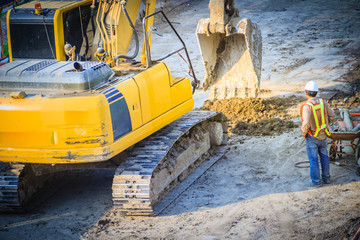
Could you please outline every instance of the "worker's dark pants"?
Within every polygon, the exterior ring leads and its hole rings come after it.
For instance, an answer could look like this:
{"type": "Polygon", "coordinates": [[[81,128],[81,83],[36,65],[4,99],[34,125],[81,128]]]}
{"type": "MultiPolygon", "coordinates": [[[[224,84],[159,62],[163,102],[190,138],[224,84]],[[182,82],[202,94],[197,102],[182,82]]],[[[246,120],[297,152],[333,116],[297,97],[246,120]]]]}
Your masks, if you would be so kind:
{"type": "Polygon", "coordinates": [[[326,139],[322,140],[320,140],[316,138],[309,135],[307,135],[306,140],[306,147],[308,156],[310,163],[310,176],[313,183],[317,184],[321,182],[319,166],[319,161],[318,156],[320,156],[320,161],[322,173],[322,179],[325,180],[330,180],[329,167],[330,169],[329,163],[329,159],[327,149],[327,141],[326,139]]]}

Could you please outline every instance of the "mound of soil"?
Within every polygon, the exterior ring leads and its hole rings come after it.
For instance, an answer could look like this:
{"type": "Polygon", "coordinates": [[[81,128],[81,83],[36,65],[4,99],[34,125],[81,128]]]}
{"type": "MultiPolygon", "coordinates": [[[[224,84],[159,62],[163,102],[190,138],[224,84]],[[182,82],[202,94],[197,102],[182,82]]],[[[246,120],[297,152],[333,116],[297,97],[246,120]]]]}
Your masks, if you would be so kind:
{"type": "Polygon", "coordinates": [[[302,97],[292,96],[287,98],[277,97],[268,99],[258,98],[235,98],[211,101],[206,101],[201,109],[204,110],[218,111],[224,113],[224,114],[228,120],[229,126],[229,131],[238,134],[253,136],[280,134],[285,131],[288,131],[297,126],[289,119],[299,117],[299,104],[305,102],[306,98],[302,97]]]}
{"type": "MultiPolygon", "coordinates": [[[[336,108],[343,108],[347,109],[354,108],[360,106],[360,92],[356,92],[356,93],[351,96],[351,95],[341,92],[338,92],[333,98],[329,100],[329,104],[333,109],[336,108]]],[[[359,87],[359,91],[360,91],[360,85],[359,87]]]]}
{"type": "Polygon", "coordinates": [[[256,136],[267,136],[276,134],[280,135],[284,132],[288,132],[295,128],[299,126],[290,120],[286,120],[278,118],[273,118],[271,119],[264,119],[257,123],[252,123],[248,124],[244,122],[238,122],[232,130],[232,132],[239,135],[256,136]]]}

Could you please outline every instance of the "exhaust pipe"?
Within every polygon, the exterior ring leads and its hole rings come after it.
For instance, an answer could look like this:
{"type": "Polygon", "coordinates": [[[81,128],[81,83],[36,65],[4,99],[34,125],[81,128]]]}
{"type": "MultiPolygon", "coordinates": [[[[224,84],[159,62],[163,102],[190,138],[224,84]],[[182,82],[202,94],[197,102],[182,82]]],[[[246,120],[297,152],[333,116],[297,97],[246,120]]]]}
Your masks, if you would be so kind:
{"type": "Polygon", "coordinates": [[[78,72],[84,71],[84,69],[80,63],[79,62],[75,62],[74,65],[75,70],[78,72]]]}

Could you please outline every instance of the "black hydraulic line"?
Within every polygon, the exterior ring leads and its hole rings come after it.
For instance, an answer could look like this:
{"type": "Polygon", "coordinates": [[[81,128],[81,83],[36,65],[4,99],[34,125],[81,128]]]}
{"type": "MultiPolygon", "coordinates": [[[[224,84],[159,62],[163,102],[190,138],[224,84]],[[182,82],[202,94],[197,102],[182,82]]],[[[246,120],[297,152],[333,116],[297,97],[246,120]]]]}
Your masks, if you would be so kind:
{"type": "MultiPolygon", "coordinates": [[[[85,39],[86,46],[85,48],[85,52],[84,56],[80,55],[80,51],[78,55],[77,53],[77,58],[80,57],[80,59],[77,59],[82,61],[85,60],[87,61],[86,55],[87,55],[89,48],[89,42],[86,29],[83,28],[87,26],[83,26],[82,21],[81,7],[79,7],[80,18],[82,34],[85,39]]],[[[88,58],[91,59],[91,58],[92,57],[88,58]]]]}
{"type": "Polygon", "coordinates": [[[120,58],[130,59],[134,59],[138,54],[139,50],[139,41],[137,33],[135,27],[132,22],[129,16],[125,7],[125,3],[121,3],[122,9],[133,31],[133,33],[135,37],[135,41],[136,45],[135,52],[131,55],[119,55],[114,58],[115,61],[120,58]]]}
{"type": "Polygon", "coordinates": [[[179,52],[185,49],[183,48],[185,47],[183,47],[179,49],[174,51],[163,57],[159,59],[155,60],[156,61],[161,61],[179,52]]]}
{"type": "Polygon", "coordinates": [[[294,164],[295,167],[300,168],[308,168],[311,166],[307,165],[303,165],[303,164],[307,164],[311,162],[309,161],[301,161],[303,162],[298,162],[294,164]]]}
{"type": "Polygon", "coordinates": [[[186,54],[187,58],[189,62],[190,68],[191,73],[192,71],[193,82],[192,80],[191,84],[193,88],[193,92],[194,94],[195,90],[199,83],[199,81],[196,77],[191,61],[185,44],[184,42],[172,24],[166,16],[162,10],[158,11],[145,17],[143,21],[144,22],[146,21],[144,20],[155,15],[161,13],[165,19],[168,23],[171,28],[181,42],[183,46],[183,48],[186,54]]]}
{"type": "Polygon", "coordinates": [[[94,15],[94,7],[91,6],[91,22],[93,33],[93,38],[95,38],[95,30],[94,15]]]}
{"type": "Polygon", "coordinates": [[[194,78],[192,82],[193,89],[193,93],[194,93],[196,88],[198,84],[198,79],[197,79],[191,62],[190,57],[187,50],[186,46],[184,42],[174,27],[169,20],[165,14],[161,11],[161,12],[166,20],[181,42],[184,48],[188,61],[189,61],[190,69],[193,75],[193,79],[194,78]]]}
{"type": "Polygon", "coordinates": [[[87,55],[89,48],[89,43],[88,39],[87,34],[83,35],[85,36],[86,47],[85,52],[85,57],[87,55]]]}
{"type": "MultiPolygon", "coordinates": [[[[83,28],[87,26],[83,26],[81,23],[82,32],[84,36],[86,45],[84,57],[85,59],[88,52],[89,48],[89,42],[86,29],[83,28]]],[[[80,17],[81,18],[82,18],[81,11],[81,7],[79,7],[80,17]]],[[[82,22],[82,19],[79,20],[82,22]]]]}

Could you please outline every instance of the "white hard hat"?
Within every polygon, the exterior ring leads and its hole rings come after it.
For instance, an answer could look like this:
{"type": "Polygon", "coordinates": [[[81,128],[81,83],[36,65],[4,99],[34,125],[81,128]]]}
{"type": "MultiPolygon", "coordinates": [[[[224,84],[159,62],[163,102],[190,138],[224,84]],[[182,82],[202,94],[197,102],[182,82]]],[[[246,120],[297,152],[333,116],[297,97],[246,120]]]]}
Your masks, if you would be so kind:
{"type": "Polygon", "coordinates": [[[316,82],[314,81],[309,81],[305,86],[305,90],[311,91],[318,92],[318,86],[316,82]]]}

